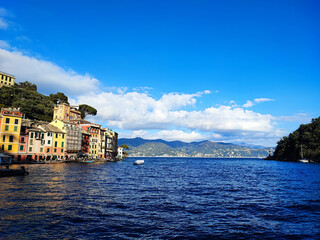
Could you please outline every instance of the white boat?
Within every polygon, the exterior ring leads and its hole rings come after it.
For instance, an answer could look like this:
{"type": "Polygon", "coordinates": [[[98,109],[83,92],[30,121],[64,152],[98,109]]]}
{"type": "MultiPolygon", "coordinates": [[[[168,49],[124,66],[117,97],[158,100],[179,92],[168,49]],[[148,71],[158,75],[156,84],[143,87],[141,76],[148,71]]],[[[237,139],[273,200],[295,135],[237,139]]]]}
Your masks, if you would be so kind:
{"type": "Polygon", "coordinates": [[[299,161],[299,162],[303,163],[307,163],[310,161],[308,160],[303,157],[303,153],[302,144],[301,146],[301,157],[302,157],[299,161]]]}
{"type": "Polygon", "coordinates": [[[137,160],[132,164],[136,165],[140,165],[144,164],[144,160],[137,160]]]}

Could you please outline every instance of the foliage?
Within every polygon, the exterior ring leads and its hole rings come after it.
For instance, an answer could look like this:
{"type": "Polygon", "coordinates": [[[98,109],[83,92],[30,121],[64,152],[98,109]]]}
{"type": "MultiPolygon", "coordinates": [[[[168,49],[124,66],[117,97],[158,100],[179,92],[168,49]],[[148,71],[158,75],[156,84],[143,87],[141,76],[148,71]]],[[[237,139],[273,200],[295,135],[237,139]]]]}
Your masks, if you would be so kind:
{"type": "Polygon", "coordinates": [[[55,94],[50,94],[49,96],[50,100],[56,104],[63,103],[68,103],[68,97],[63,93],[59,92],[55,94]]]}
{"type": "MultiPolygon", "coordinates": [[[[123,144],[119,146],[122,147],[124,149],[125,149],[129,150],[129,146],[127,144],[123,144]]],[[[126,158],[128,157],[128,152],[124,151],[123,153],[123,157],[126,158]]]]}
{"type": "Polygon", "coordinates": [[[17,83],[15,83],[16,86],[16,84],[20,87],[23,88],[27,90],[37,91],[37,87],[36,85],[31,83],[27,81],[23,82],[21,82],[17,84],[17,83]]]}
{"type": "Polygon", "coordinates": [[[7,107],[20,108],[20,111],[24,114],[26,118],[47,121],[51,121],[53,116],[53,112],[54,104],[49,97],[41,94],[37,92],[37,86],[28,82],[23,82],[10,87],[4,86],[0,88],[0,99],[1,107],[7,107]]]}
{"type": "Polygon", "coordinates": [[[81,113],[81,118],[83,119],[88,115],[95,115],[97,114],[97,110],[91,106],[84,104],[80,105],[79,106],[79,110],[81,113]]]}
{"type": "Polygon", "coordinates": [[[313,121],[309,124],[302,124],[297,130],[292,133],[290,133],[288,137],[284,137],[279,141],[274,153],[273,158],[277,160],[288,161],[296,161],[301,159],[301,155],[300,150],[302,145],[303,150],[303,154],[305,158],[314,162],[320,162],[320,117],[316,118],[311,120],[313,121]]]}
{"type": "Polygon", "coordinates": [[[119,147],[121,147],[125,149],[129,150],[129,146],[127,144],[123,144],[119,147]]]}

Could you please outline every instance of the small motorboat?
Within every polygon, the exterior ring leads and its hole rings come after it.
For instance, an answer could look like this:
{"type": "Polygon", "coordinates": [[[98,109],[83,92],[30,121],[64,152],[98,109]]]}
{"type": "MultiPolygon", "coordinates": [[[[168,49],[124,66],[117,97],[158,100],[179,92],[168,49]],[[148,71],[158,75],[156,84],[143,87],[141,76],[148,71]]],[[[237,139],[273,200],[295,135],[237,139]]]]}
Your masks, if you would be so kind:
{"type": "Polygon", "coordinates": [[[136,165],[140,165],[144,164],[144,160],[137,160],[132,164],[136,165]]]}
{"type": "Polygon", "coordinates": [[[8,167],[5,169],[0,169],[0,177],[17,176],[22,176],[29,175],[29,173],[24,169],[26,168],[22,166],[22,167],[19,168],[21,169],[9,169],[8,167]]]}

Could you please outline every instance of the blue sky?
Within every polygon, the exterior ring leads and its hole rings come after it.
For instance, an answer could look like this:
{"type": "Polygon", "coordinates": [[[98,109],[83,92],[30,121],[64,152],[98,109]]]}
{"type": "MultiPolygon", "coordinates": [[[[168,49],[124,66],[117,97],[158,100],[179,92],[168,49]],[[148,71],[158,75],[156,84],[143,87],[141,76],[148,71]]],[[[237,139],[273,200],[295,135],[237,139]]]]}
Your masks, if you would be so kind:
{"type": "Polygon", "coordinates": [[[232,142],[242,142],[272,146],[283,136],[320,115],[320,44],[320,1],[131,1],[29,1],[5,0],[0,2],[0,70],[15,75],[18,81],[30,81],[36,83],[40,92],[46,94],[61,91],[66,93],[73,104],[87,103],[97,108],[99,114],[91,120],[111,128],[124,137],[162,138],[168,140],[196,141],[205,140],[232,142]]]}

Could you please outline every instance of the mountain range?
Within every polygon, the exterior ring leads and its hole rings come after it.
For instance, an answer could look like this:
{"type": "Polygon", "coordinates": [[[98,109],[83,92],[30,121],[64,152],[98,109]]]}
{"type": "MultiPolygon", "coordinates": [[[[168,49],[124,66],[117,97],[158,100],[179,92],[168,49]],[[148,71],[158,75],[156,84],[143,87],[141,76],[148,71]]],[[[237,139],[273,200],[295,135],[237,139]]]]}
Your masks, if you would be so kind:
{"type": "Polygon", "coordinates": [[[271,148],[267,148],[260,146],[254,146],[250,145],[248,146],[232,144],[233,143],[215,142],[208,141],[194,142],[188,143],[180,141],[167,141],[159,139],[155,140],[148,140],[141,138],[123,138],[118,140],[118,145],[124,145],[124,144],[129,146],[129,150],[127,150],[129,157],[202,157],[225,158],[240,158],[244,157],[255,158],[264,158],[268,156],[270,150],[272,151],[275,150],[271,148]]]}

